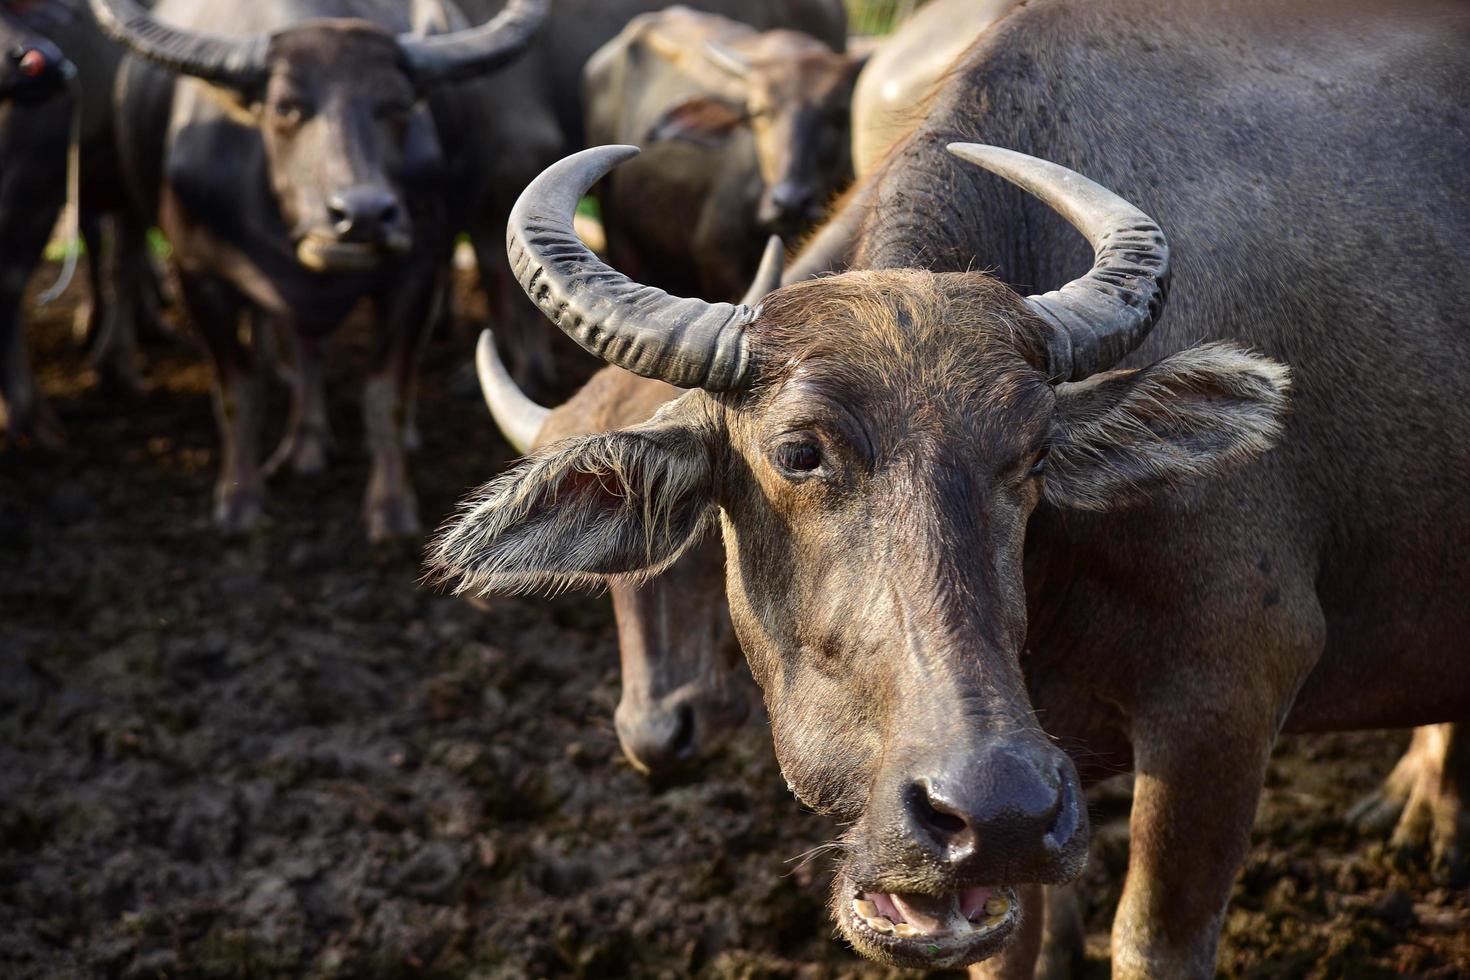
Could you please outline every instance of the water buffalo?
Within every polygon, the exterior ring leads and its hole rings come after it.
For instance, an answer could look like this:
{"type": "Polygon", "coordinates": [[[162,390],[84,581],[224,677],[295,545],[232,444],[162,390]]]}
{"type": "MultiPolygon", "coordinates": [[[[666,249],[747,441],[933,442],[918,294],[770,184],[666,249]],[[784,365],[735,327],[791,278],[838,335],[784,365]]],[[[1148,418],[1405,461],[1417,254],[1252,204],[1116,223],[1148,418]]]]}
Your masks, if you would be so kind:
{"type": "MultiPolygon", "coordinates": [[[[724,593],[723,550],[712,534],[688,549],[666,572],[638,585],[618,581],[609,585],[618,627],[623,692],[613,718],[619,741],[628,760],[645,773],[667,773],[708,755],[744,720],[749,708],[749,682],[743,676],[724,593]]],[[[533,402],[515,383],[499,357],[490,331],[481,334],[475,359],[485,402],[502,434],[517,451],[527,455],[562,439],[644,423],[661,407],[683,392],[657,379],[639,377],[611,364],[600,371],[568,401],[551,411],[533,402]]],[[[781,239],[772,236],[743,301],[754,305],[780,281],[783,255],[781,239]]]]}
{"type": "Polygon", "coordinates": [[[587,134],[592,144],[633,143],[646,148],[639,160],[609,176],[598,192],[610,256],[617,267],[638,270],[661,287],[734,300],[748,282],[768,234],[796,237],[818,219],[831,198],[852,178],[848,147],[849,100],[860,61],[802,33],[785,29],[762,32],[717,15],[675,7],[638,17],[588,61],[585,71],[587,134]]]}
{"type": "Polygon", "coordinates": [[[6,4],[28,26],[54,42],[77,69],[71,88],[77,102],[80,163],[79,229],[86,248],[91,304],[78,311],[78,332],[90,339],[93,364],[103,384],[122,390],[136,390],[140,384],[135,363],[139,327],[156,334],[161,292],[158,277],[146,251],[146,223],[134,210],[117,159],[113,90],[124,49],[104,34],[85,0],[27,0],[6,4]]]}
{"type": "Polygon", "coordinates": [[[55,45],[0,9],[0,406],[10,439],[52,448],[60,443],[59,427],[36,390],[29,363],[22,310],[25,287],[51,235],[66,196],[68,147],[74,100],[67,83],[76,70],[55,45]]]}
{"type": "MultiPolygon", "coordinates": [[[[481,161],[474,199],[463,208],[495,329],[518,379],[541,388],[555,379],[550,342],[543,326],[506,273],[502,253],[505,223],[517,195],[545,166],[586,145],[583,69],[589,58],[637,16],[666,7],[668,0],[555,0],[545,25],[522,58],[486,81],[484,97],[469,107],[478,114],[464,124],[479,144],[496,149],[481,161]]],[[[782,28],[801,32],[841,51],[846,37],[846,14],[841,0],[689,0],[688,7],[725,16],[762,32],[782,28]]],[[[483,21],[500,9],[504,0],[459,0],[471,22],[483,21]]]]}
{"type": "Polygon", "coordinates": [[[374,463],[363,512],[373,539],[416,531],[416,506],[406,473],[404,441],[408,394],[419,344],[440,296],[452,238],[453,188],[447,188],[436,115],[452,114],[455,86],[503,66],[523,50],[544,19],[548,0],[513,0],[496,18],[476,28],[426,37],[411,33],[413,10],[378,0],[275,0],[238,7],[193,0],[164,0],[151,15],[131,0],[92,0],[102,26],[134,52],[119,80],[123,161],[144,213],[156,213],[174,248],[184,305],[208,347],[217,373],[217,409],[224,448],[215,497],[215,520],[225,528],[249,528],[261,515],[265,483],[256,457],[260,404],[259,380],[251,348],[241,341],[241,315],[251,313],[254,331],[270,330],[293,341],[298,378],[288,432],[266,469],[290,464],[303,473],[322,468],[329,437],[320,380],[322,344],[336,325],[364,299],[372,304],[381,341],[364,393],[364,416],[374,463]]]}
{"type": "Polygon", "coordinates": [[[833,223],[847,239],[826,250],[848,271],[780,288],[757,309],[676,299],[613,272],[577,246],[569,221],[580,192],[635,150],[601,147],[561,162],[528,188],[511,219],[511,266],[543,312],[605,360],[692,390],[643,425],[552,444],[482,490],[431,550],[430,570],[468,590],[526,590],[646,574],[666,567],[719,516],[733,624],[768,706],[779,763],[798,797],[846,822],[832,908],[843,933],[866,956],[918,968],[969,963],[1006,950],[996,967],[1024,974],[1040,923],[1038,886],[1070,880],[1083,866],[1088,834],[1079,786],[1124,768],[1136,770],[1128,875],[1111,940],[1117,976],[1212,976],[1224,907],[1248,840],[1266,762],[1279,732],[1443,723],[1470,716],[1468,455],[1444,450],[1470,441],[1470,407],[1459,394],[1470,367],[1467,250],[1470,18],[1462,4],[1261,3],[1035,0],[1019,6],[965,53],[920,124],[857,188],[833,223]],[[965,143],[980,136],[1031,155],[965,143]],[[1170,316],[1158,322],[1172,271],[1170,316]]]}

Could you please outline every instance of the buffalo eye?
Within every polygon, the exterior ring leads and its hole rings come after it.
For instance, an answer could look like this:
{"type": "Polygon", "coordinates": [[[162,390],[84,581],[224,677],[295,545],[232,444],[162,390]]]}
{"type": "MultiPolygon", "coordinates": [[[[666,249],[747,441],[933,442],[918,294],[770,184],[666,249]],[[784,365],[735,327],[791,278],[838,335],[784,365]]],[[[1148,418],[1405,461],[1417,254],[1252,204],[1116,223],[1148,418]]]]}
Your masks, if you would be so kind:
{"type": "Polygon", "coordinates": [[[1037,477],[1042,475],[1045,469],[1045,464],[1050,451],[1050,447],[1043,447],[1037,454],[1028,472],[1028,476],[1037,477]]]}
{"type": "Polygon", "coordinates": [[[815,442],[808,440],[787,442],[777,448],[774,455],[777,465],[783,472],[795,476],[803,476],[814,472],[822,466],[823,454],[820,446],[815,442]]]}
{"type": "Polygon", "coordinates": [[[293,126],[300,123],[307,114],[307,109],[304,103],[294,98],[284,98],[275,102],[273,106],[273,113],[278,124],[285,126],[293,126]]]}

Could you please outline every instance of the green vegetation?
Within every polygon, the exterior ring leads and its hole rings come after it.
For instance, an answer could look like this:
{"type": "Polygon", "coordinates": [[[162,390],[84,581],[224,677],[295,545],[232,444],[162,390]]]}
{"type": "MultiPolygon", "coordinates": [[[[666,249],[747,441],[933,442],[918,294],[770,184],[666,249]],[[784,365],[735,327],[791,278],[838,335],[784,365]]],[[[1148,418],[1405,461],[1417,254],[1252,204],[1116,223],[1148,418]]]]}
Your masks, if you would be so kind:
{"type": "Polygon", "coordinates": [[[890,33],[919,4],[920,0],[846,0],[849,19],[849,33],[855,35],[882,35],[890,33]]]}

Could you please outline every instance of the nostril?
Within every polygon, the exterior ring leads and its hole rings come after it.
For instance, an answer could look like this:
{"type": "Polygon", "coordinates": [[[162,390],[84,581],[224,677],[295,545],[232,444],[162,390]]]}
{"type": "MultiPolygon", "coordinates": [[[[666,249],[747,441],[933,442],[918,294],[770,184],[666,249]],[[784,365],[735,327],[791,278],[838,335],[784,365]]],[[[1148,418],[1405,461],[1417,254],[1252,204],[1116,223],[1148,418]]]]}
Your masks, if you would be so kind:
{"type": "Polygon", "coordinates": [[[350,214],[345,203],[339,200],[333,200],[327,204],[328,215],[334,227],[341,232],[350,229],[352,223],[350,214]]]}
{"type": "Polygon", "coordinates": [[[676,714],[676,727],[670,742],[671,754],[676,758],[682,760],[688,759],[694,754],[695,744],[695,723],[693,711],[689,704],[679,705],[676,714]]]}
{"type": "Polygon", "coordinates": [[[383,207],[380,213],[380,222],[385,226],[392,225],[398,221],[400,210],[396,202],[390,202],[383,207]]]}
{"type": "Polygon", "coordinates": [[[784,212],[791,214],[802,212],[806,210],[811,201],[812,193],[804,189],[787,186],[779,189],[775,196],[778,207],[784,212]]]}
{"type": "Polygon", "coordinates": [[[920,782],[914,782],[909,788],[907,796],[908,809],[917,823],[933,837],[936,843],[945,846],[961,837],[969,828],[969,822],[945,802],[932,797],[927,786],[920,782]]]}
{"type": "Polygon", "coordinates": [[[1079,830],[1082,819],[1082,812],[1075,782],[1058,773],[1059,786],[1051,822],[1046,834],[1046,842],[1051,848],[1058,849],[1069,843],[1079,830]]]}

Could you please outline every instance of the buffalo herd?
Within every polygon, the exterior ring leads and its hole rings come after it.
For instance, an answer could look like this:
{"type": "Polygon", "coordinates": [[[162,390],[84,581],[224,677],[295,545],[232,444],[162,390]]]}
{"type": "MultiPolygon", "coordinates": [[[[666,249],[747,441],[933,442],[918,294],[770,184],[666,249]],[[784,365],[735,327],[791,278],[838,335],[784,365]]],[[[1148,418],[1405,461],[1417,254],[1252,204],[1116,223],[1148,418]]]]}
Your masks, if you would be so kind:
{"type": "Polygon", "coordinates": [[[22,296],[65,210],[85,248],[92,303],[76,326],[110,398],[125,400],[147,370],[141,345],[171,301],[211,364],[219,446],[212,517],[227,534],[248,534],[268,511],[267,481],[281,469],[317,474],[333,460],[323,361],[329,338],[351,316],[364,316],[374,339],[360,404],[371,464],[361,515],[370,540],[415,539],[423,525],[407,462],[418,441],[417,362],[448,302],[457,248],[472,251],[491,320],[473,357],[490,418],[522,459],[469,496],[426,546],[426,583],[469,596],[606,587],[613,601],[624,684],[614,723],[627,760],[647,774],[687,770],[745,722],[759,688],[781,772],[798,802],[840,824],[829,914],[858,953],[891,966],[1027,978],[1048,962],[1089,852],[1089,789],[1120,771],[1134,772],[1126,879],[1110,936],[1114,976],[1210,977],[1274,743],[1282,733],[1422,726],[1380,792],[1350,814],[1459,879],[1470,869],[1470,206],[1470,13],[1458,0],[929,0],[884,40],[850,39],[840,0],[284,0],[0,0],[0,395],[8,452],[64,452],[65,433],[32,379],[22,296]],[[544,319],[597,361],[571,400],[543,406],[574,358],[544,319]],[[271,371],[290,381],[285,433],[262,459],[271,371]],[[598,212],[606,248],[586,245],[573,217],[598,212]],[[152,227],[170,244],[166,264],[149,245],[152,227]]]}

